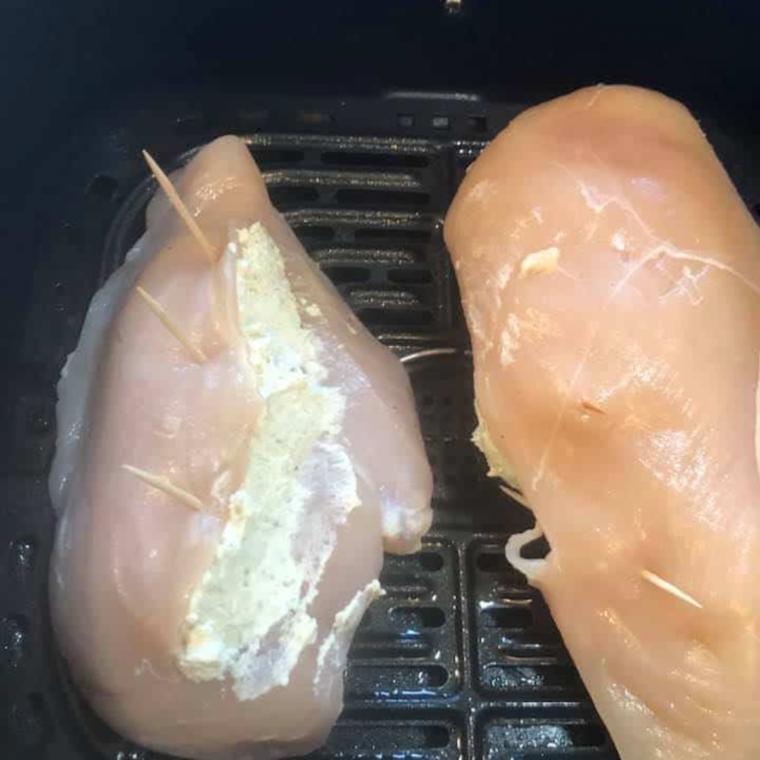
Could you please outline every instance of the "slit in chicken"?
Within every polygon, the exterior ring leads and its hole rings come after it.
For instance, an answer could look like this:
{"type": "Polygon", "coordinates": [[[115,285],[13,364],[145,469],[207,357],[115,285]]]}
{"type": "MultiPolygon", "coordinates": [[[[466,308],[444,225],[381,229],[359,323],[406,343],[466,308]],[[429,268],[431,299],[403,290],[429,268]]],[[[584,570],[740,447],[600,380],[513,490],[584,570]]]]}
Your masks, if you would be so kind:
{"type": "Polygon", "coordinates": [[[122,468],[147,484],[160,490],[169,495],[178,499],[188,506],[197,511],[204,512],[202,501],[194,495],[172,483],[169,479],[129,465],[123,464],[122,468]]]}
{"type": "Polygon", "coordinates": [[[136,289],[138,293],[151,310],[174,337],[178,340],[197,363],[206,363],[208,359],[204,352],[198,347],[178,324],[167,312],[156,299],[151,296],[144,288],[138,286],[136,289]]]}
{"type": "Polygon", "coordinates": [[[163,189],[172,205],[186,225],[191,234],[211,262],[215,262],[219,256],[200,228],[167,176],[148,152],[143,149],[143,155],[148,165],[161,188],[163,189]]]}

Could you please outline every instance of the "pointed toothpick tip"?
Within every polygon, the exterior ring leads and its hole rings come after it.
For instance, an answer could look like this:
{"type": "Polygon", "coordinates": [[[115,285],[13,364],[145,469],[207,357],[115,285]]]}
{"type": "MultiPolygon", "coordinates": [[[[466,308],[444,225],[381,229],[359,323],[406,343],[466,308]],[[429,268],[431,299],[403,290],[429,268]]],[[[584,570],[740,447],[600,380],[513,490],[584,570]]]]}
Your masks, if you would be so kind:
{"type": "Polygon", "coordinates": [[[529,504],[526,498],[522,492],[503,483],[499,483],[499,488],[503,493],[524,506],[529,509],[532,509],[529,504]]]}
{"type": "Polygon", "coordinates": [[[211,262],[215,262],[218,258],[217,253],[206,237],[180,197],[170,180],[150,154],[146,150],[142,150],[142,155],[161,188],[164,190],[172,205],[184,222],[190,232],[211,262]]]}
{"type": "Polygon", "coordinates": [[[703,609],[703,605],[688,594],[673,584],[665,580],[658,575],[645,569],[641,571],[641,577],[652,584],[664,591],[700,610],[703,609]]]}
{"type": "Polygon", "coordinates": [[[156,299],[151,296],[144,288],[137,286],[136,290],[140,296],[167,329],[183,346],[196,362],[201,363],[207,362],[208,358],[202,350],[196,345],[179,325],[167,312],[156,299]]]}
{"type": "Polygon", "coordinates": [[[128,472],[147,484],[165,493],[178,499],[191,508],[199,512],[204,512],[203,505],[201,500],[189,492],[174,485],[168,478],[160,476],[130,465],[122,464],[122,469],[128,472]]]}

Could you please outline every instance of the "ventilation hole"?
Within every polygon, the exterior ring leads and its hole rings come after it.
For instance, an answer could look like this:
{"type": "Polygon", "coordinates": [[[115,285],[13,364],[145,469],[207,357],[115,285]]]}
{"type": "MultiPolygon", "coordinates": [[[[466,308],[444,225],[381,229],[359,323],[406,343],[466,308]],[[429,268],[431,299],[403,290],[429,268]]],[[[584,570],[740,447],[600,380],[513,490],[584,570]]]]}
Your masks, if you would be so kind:
{"type": "Polygon", "coordinates": [[[297,112],[296,117],[298,121],[309,126],[322,126],[331,124],[333,120],[331,114],[325,111],[309,110],[302,110],[297,112]]]}
{"type": "Polygon", "coordinates": [[[316,242],[329,241],[335,239],[335,230],[331,227],[315,225],[293,225],[293,228],[296,232],[299,238],[303,240],[316,242]]]}
{"type": "Polygon", "coordinates": [[[119,185],[118,180],[106,175],[96,175],[87,186],[85,193],[89,196],[101,201],[109,202],[113,201],[117,194],[119,185]]]}
{"type": "Polygon", "coordinates": [[[397,607],[390,611],[390,618],[394,625],[404,629],[417,630],[427,628],[441,628],[445,623],[445,613],[440,609],[436,607],[397,607]]]}
{"type": "Polygon", "coordinates": [[[432,280],[432,274],[429,270],[423,269],[394,269],[388,271],[387,276],[390,282],[402,284],[429,284],[432,280]]]}
{"type": "Polygon", "coordinates": [[[381,725],[373,725],[370,718],[358,715],[357,720],[336,725],[331,734],[326,747],[331,757],[338,754],[353,758],[357,755],[375,757],[384,757],[392,755],[400,758],[417,757],[419,753],[413,753],[409,750],[438,749],[448,746],[451,740],[449,728],[442,725],[421,725],[406,718],[402,717],[398,723],[385,722],[381,725]]]}
{"type": "Polygon", "coordinates": [[[572,667],[566,666],[554,666],[492,665],[485,668],[483,672],[483,682],[485,686],[494,691],[504,692],[516,689],[567,689],[577,690],[580,685],[578,676],[572,667]]]}
{"type": "Polygon", "coordinates": [[[350,652],[350,656],[356,659],[384,658],[389,659],[406,658],[406,660],[428,658],[432,655],[432,646],[427,636],[423,636],[417,632],[408,631],[402,635],[383,633],[359,633],[354,640],[350,652]]]}
{"type": "Polygon", "coordinates": [[[197,134],[205,130],[208,125],[206,117],[200,114],[195,114],[177,118],[174,123],[174,130],[176,134],[184,136],[197,134]]]}
{"type": "Polygon", "coordinates": [[[327,164],[334,165],[397,167],[419,168],[428,166],[430,162],[429,157],[424,155],[397,154],[381,153],[333,151],[322,153],[322,161],[327,164]]]}
{"type": "Polygon", "coordinates": [[[450,742],[450,733],[447,727],[438,725],[440,726],[431,726],[425,727],[425,748],[440,748],[448,746],[450,742]]]}
{"type": "Polygon", "coordinates": [[[427,551],[423,551],[418,554],[421,567],[425,570],[431,572],[435,572],[440,571],[443,567],[444,561],[442,556],[435,552],[427,551]]]}
{"type": "Polygon", "coordinates": [[[382,308],[362,308],[357,311],[359,317],[366,323],[372,325],[404,328],[425,327],[433,323],[433,314],[426,310],[421,310],[382,308]]]}
{"type": "Polygon", "coordinates": [[[30,536],[24,536],[12,541],[10,549],[10,573],[11,577],[18,581],[23,581],[27,579],[32,575],[35,565],[37,552],[35,539],[30,536]]]}
{"type": "Polygon", "coordinates": [[[322,267],[322,271],[336,284],[357,283],[365,282],[369,280],[371,275],[370,271],[364,267],[358,267],[334,265],[327,265],[322,267]]]}
{"type": "Polygon", "coordinates": [[[482,134],[487,131],[487,120],[485,116],[479,115],[470,115],[466,117],[466,124],[469,131],[475,133],[482,134]]]}
{"type": "Polygon", "coordinates": [[[482,610],[480,617],[482,623],[485,628],[493,628],[513,630],[525,630],[529,628],[533,625],[533,617],[530,610],[522,608],[505,608],[493,608],[482,610]]]}
{"type": "Polygon", "coordinates": [[[606,744],[606,734],[600,726],[591,724],[560,724],[529,723],[525,722],[518,723],[500,723],[488,727],[485,732],[484,741],[489,748],[488,755],[494,757],[509,753],[510,757],[514,751],[519,751],[521,755],[526,751],[537,750],[552,750],[589,749],[601,747],[606,744]]]}
{"type": "Polygon", "coordinates": [[[421,685],[437,688],[442,686],[448,681],[448,672],[444,667],[438,666],[431,666],[426,668],[422,669],[422,678],[418,679],[421,685]]]}
{"type": "Polygon", "coordinates": [[[571,738],[572,746],[579,747],[599,747],[607,744],[607,734],[603,727],[597,724],[586,723],[582,724],[577,724],[567,727],[569,734],[571,738]]]}
{"type": "Polygon", "coordinates": [[[448,130],[450,126],[450,120],[448,116],[442,115],[434,115],[431,122],[433,128],[439,130],[448,130]]]}
{"type": "Polygon", "coordinates": [[[425,258],[422,254],[407,247],[381,247],[376,245],[368,246],[357,244],[353,245],[342,245],[334,247],[322,247],[312,252],[314,258],[327,264],[359,264],[365,266],[373,265],[385,269],[389,267],[415,266],[419,259],[425,258]]]}
{"type": "Polygon", "coordinates": [[[447,669],[439,665],[423,666],[402,665],[400,666],[355,664],[349,668],[346,680],[346,691],[349,696],[359,698],[368,697],[388,699],[389,694],[416,696],[423,696],[429,690],[442,688],[449,680],[447,669]]]}
{"type": "Polygon", "coordinates": [[[28,622],[23,615],[12,615],[0,619],[0,669],[15,670],[24,660],[27,652],[28,622]]]}
{"type": "Polygon", "coordinates": [[[303,161],[305,156],[304,152],[299,150],[283,149],[253,148],[252,154],[258,165],[262,169],[276,165],[289,164],[295,164],[303,161]]]}
{"type": "Polygon", "coordinates": [[[405,600],[418,600],[429,598],[432,592],[429,584],[423,579],[418,578],[409,574],[396,573],[385,570],[380,575],[381,584],[389,597],[405,600]]]}
{"type": "Polygon", "coordinates": [[[269,193],[270,199],[275,206],[282,206],[297,203],[312,202],[318,200],[319,196],[318,189],[311,187],[277,186],[269,189],[269,193]]]}
{"type": "Polygon", "coordinates": [[[8,717],[11,739],[18,746],[26,749],[39,748],[50,742],[53,735],[53,726],[43,696],[39,694],[32,694],[10,705],[8,717]]]}
{"type": "Polygon", "coordinates": [[[402,128],[406,129],[414,127],[415,121],[413,115],[409,114],[397,114],[397,125],[402,128]]]}
{"type": "Polygon", "coordinates": [[[390,289],[386,287],[375,288],[371,287],[357,287],[351,290],[351,299],[357,307],[378,307],[390,309],[395,308],[415,308],[419,306],[420,300],[417,295],[409,290],[390,289]]]}
{"type": "Polygon", "coordinates": [[[429,204],[430,200],[429,194],[422,192],[366,189],[356,188],[345,188],[338,190],[335,194],[335,199],[339,203],[368,206],[382,206],[389,205],[393,206],[420,207],[429,204]]]}
{"type": "Polygon", "coordinates": [[[424,395],[420,400],[420,404],[423,406],[428,407],[433,405],[434,403],[434,399],[432,396],[428,395],[424,395]]]}
{"type": "Polygon", "coordinates": [[[431,232],[427,230],[411,229],[369,228],[371,229],[359,229],[355,230],[354,235],[355,240],[383,240],[425,242],[429,242],[432,237],[431,232]]]}
{"type": "Polygon", "coordinates": [[[476,560],[477,569],[483,572],[501,574],[513,574],[514,570],[507,560],[502,550],[497,553],[483,553],[478,556],[476,560]]]}
{"type": "Polygon", "coordinates": [[[560,643],[553,643],[544,640],[540,641],[536,640],[536,636],[532,633],[530,637],[530,642],[518,641],[508,637],[496,646],[497,651],[506,661],[518,664],[533,664],[554,665],[568,662],[568,656],[560,643]]]}

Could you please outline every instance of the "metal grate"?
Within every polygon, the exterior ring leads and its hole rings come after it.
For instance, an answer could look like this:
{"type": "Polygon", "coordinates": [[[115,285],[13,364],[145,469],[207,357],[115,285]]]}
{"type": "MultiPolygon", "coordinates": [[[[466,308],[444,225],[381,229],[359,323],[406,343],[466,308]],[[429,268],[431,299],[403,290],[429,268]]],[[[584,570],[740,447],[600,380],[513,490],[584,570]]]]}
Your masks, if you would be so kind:
{"type": "Polygon", "coordinates": [[[286,103],[280,99],[231,112],[139,110],[106,126],[68,162],[66,191],[48,223],[26,327],[22,361],[12,375],[8,413],[12,442],[2,466],[3,501],[0,515],[0,713],[0,744],[5,758],[155,760],[156,755],[130,745],[103,725],[77,697],[55,652],[47,614],[46,569],[54,523],[44,481],[54,445],[54,386],[65,355],[74,347],[89,298],[140,234],[144,208],[154,188],[140,161],[138,148],[147,145],[167,168],[178,167],[208,138],[226,131],[242,131],[265,174],[274,199],[311,254],[374,333],[401,354],[445,346],[457,349],[454,354],[429,357],[409,364],[429,456],[435,472],[435,526],[421,553],[410,557],[388,557],[381,578],[388,595],[372,604],[353,643],[346,680],[347,707],[327,744],[317,755],[321,760],[499,758],[514,760],[614,760],[617,755],[587,696],[541,597],[505,561],[502,549],[509,533],[526,529],[531,518],[486,478],[485,462],[470,442],[474,421],[468,342],[455,285],[441,235],[443,215],[468,163],[479,153],[486,131],[501,127],[517,108],[489,106],[458,98],[448,102],[406,98],[400,106],[394,100],[286,103]]]}

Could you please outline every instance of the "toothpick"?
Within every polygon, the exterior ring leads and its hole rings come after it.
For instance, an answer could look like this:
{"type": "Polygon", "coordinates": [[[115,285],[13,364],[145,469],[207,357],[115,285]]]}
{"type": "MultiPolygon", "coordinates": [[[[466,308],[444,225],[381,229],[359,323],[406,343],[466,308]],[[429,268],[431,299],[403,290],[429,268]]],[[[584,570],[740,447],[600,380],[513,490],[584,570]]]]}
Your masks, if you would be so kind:
{"type": "Polygon", "coordinates": [[[149,485],[158,489],[169,495],[177,498],[196,511],[203,512],[203,504],[201,500],[192,494],[182,489],[171,483],[168,478],[156,475],[146,471],[123,463],[122,468],[128,472],[149,485]]]}
{"type": "Polygon", "coordinates": [[[139,285],[136,289],[138,293],[161,322],[185,348],[198,363],[206,363],[208,359],[204,352],[197,346],[192,341],[189,337],[169,315],[156,299],[155,299],[139,285]]]}
{"type": "Polygon", "coordinates": [[[583,398],[580,402],[581,407],[585,410],[599,414],[605,415],[606,413],[602,408],[591,402],[583,398]]]}
{"type": "Polygon", "coordinates": [[[703,605],[673,584],[665,580],[651,571],[645,569],[641,571],[641,577],[659,588],[689,604],[699,609],[703,609],[703,605]]]}
{"type": "Polygon", "coordinates": [[[180,197],[170,180],[149,153],[143,149],[143,155],[158,183],[167,195],[172,205],[185,223],[191,233],[211,262],[216,262],[217,254],[180,197]]]}

